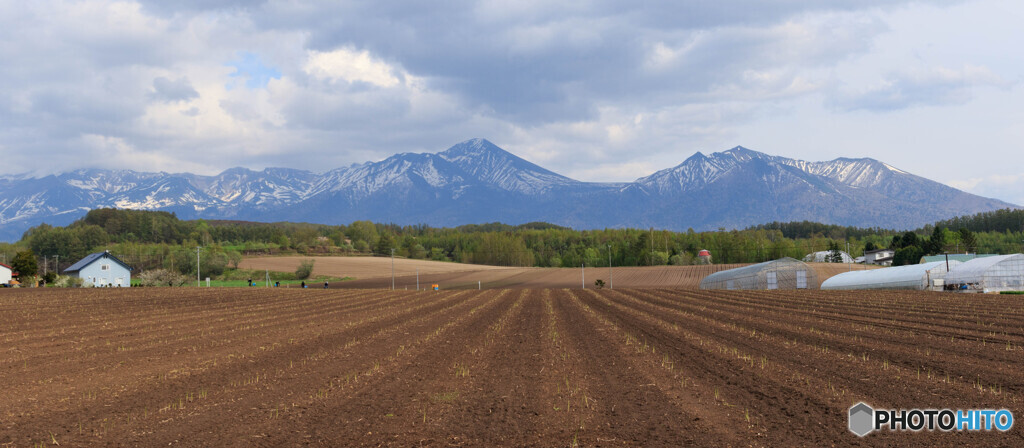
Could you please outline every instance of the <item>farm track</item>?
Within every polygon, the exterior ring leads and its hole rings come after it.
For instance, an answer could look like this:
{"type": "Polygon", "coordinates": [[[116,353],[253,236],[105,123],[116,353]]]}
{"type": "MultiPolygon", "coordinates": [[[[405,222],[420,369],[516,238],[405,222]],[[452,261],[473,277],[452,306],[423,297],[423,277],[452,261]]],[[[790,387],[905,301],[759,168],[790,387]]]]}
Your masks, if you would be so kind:
{"type": "Polygon", "coordinates": [[[0,410],[0,446],[148,446],[173,444],[191,446],[626,446],[1022,445],[1024,434],[1019,426],[1007,433],[881,433],[858,439],[846,430],[846,410],[859,400],[883,408],[1007,408],[1021,417],[1024,374],[1019,368],[1024,350],[1024,303],[1004,296],[962,296],[912,292],[752,291],[521,289],[428,292],[356,290],[212,289],[146,289],[140,290],[19,290],[0,293],[0,410]]]}

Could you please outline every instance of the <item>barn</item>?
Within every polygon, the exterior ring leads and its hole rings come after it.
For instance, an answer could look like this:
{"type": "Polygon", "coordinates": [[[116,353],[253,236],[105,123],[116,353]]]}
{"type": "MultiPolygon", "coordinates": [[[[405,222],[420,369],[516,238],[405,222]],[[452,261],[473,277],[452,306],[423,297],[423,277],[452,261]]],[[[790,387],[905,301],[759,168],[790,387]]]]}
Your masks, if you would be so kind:
{"type": "MultiPolygon", "coordinates": [[[[823,281],[821,285],[821,290],[861,290],[884,289],[937,290],[942,290],[947,272],[947,263],[942,261],[928,263],[859,271],[854,271],[838,274],[823,281]]],[[[950,270],[962,263],[958,261],[949,261],[948,265],[950,270]]]]}
{"type": "Polygon", "coordinates": [[[819,285],[815,271],[805,263],[792,258],[787,257],[781,259],[723,271],[716,272],[704,278],[700,284],[700,289],[751,290],[799,289],[817,289],[819,285]]]}
{"type": "Polygon", "coordinates": [[[950,269],[945,281],[949,288],[963,291],[978,292],[1024,291],[1024,254],[1011,254],[972,259],[950,269]]]}
{"type": "Polygon", "coordinates": [[[87,284],[98,287],[129,287],[131,283],[131,267],[107,251],[88,255],[65,270],[64,274],[81,278],[87,284]]]}

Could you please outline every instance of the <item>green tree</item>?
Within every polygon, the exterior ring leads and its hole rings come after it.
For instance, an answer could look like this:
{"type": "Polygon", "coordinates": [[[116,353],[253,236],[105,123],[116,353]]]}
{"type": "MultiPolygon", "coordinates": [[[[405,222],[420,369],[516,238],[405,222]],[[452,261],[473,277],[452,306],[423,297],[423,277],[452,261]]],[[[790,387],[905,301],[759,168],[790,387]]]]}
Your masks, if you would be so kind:
{"type": "Polygon", "coordinates": [[[349,225],[346,233],[353,242],[361,240],[371,244],[378,241],[379,237],[376,227],[371,221],[355,221],[349,225]]]}
{"type": "Polygon", "coordinates": [[[828,253],[826,257],[826,262],[833,263],[842,263],[843,259],[841,251],[838,243],[834,241],[829,241],[828,253]]]}
{"type": "Polygon", "coordinates": [[[307,279],[312,275],[315,259],[305,259],[300,262],[300,266],[296,269],[295,274],[296,278],[302,280],[307,279]]]}
{"type": "Polygon", "coordinates": [[[960,239],[960,245],[961,249],[969,253],[977,253],[977,241],[976,237],[974,233],[968,229],[963,227],[959,229],[960,239]]]}
{"type": "Polygon", "coordinates": [[[924,251],[918,246],[908,246],[896,250],[893,259],[893,266],[897,266],[918,264],[920,260],[924,255],[924,251]]]}
{"type": "Polygon", "coordinates": [[[946,231],[943,227],[935,226],[932,235],[922,247],[923,251],[928,255],[942,254],[946,243],[946,231]]]}
{"type": "Polygon", "coordinates": [[[396,243],[394,237],[389,233],[385,233],[380,235],[380,236],[375,247],[375,253],[382,255],[391,255],[391,248],[396,248],[396,243]]]}
{"type": "Polygon", "coordinates": [[[17,252],[11,262],[11,266],[13,271],[18,274],[17,279],[22,282],[30,278],[34,278],[37,274],[38,270],[38,263],[35,255],[31,249],[30,249],[17,252]]]}
{"type": "Polygon", "coordinates": [[[239,264],[243,259],[242,255],[238,251],[234,250],[227,251],[227,256],[230,264],[232,268],[237,269],[239,264]]]}

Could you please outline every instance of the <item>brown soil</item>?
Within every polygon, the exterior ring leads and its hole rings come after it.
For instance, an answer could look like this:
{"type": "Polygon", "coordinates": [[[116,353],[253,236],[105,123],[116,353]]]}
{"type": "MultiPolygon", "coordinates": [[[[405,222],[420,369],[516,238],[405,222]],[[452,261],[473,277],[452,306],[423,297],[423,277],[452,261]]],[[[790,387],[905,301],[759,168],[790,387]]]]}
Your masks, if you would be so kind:
{"type": "Polygon", "coordinates": [[[299,446],[833,446],[838,445],[967,446],[1024,444],[1024,432],[878,433],[859,439],[846,429],[846,409],[860,401],[884,408],[1008,408],[1019,417],[1024,409],[1024,373],[1019,368],[1024,342],[1024,303],[1012,296],[948,294],[921,292],[617,290],[569,289],[417,292],[366,290],[136,288],[100,290],[7,290],[0,294],[0,385],[0,446],[299,446]]]}
{"type": "MultiPolygon", "coordinates": [[[[302,260],[311,259],[315,260],[313,274],[360,279],[391,277],[392,261],[391,257],[319,257],[283,256],[281,257],[261,257],[245,258],[238,266],[242,269],[268,270],[282,272],[294,272],[302,260]]],[[[442,274],[471,271],[483,271],[517,269],[493,266],[394,258],[394,273],[400,276],[415,275],[418,269],[421,275],[442,274]]]]}

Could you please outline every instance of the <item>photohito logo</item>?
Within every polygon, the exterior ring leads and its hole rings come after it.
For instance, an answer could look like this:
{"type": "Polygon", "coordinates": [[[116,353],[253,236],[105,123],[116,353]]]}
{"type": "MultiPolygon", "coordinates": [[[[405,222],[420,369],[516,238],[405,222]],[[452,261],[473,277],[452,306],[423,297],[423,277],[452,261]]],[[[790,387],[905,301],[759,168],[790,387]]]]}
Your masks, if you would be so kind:
{"type": "Polygon", "coordinates": [[[1013,425],[1013,414],[1007,409],[994,410],[990,409],[955,410],[943,409],[877,410],[862,402],[849,408],[848,429],[856,435],[861,437],[887,426],[890,431],[919,431],[923,430],[960,431],[990,431],[994,429],[1003,432],[1010,430],[1013,425]]]}

